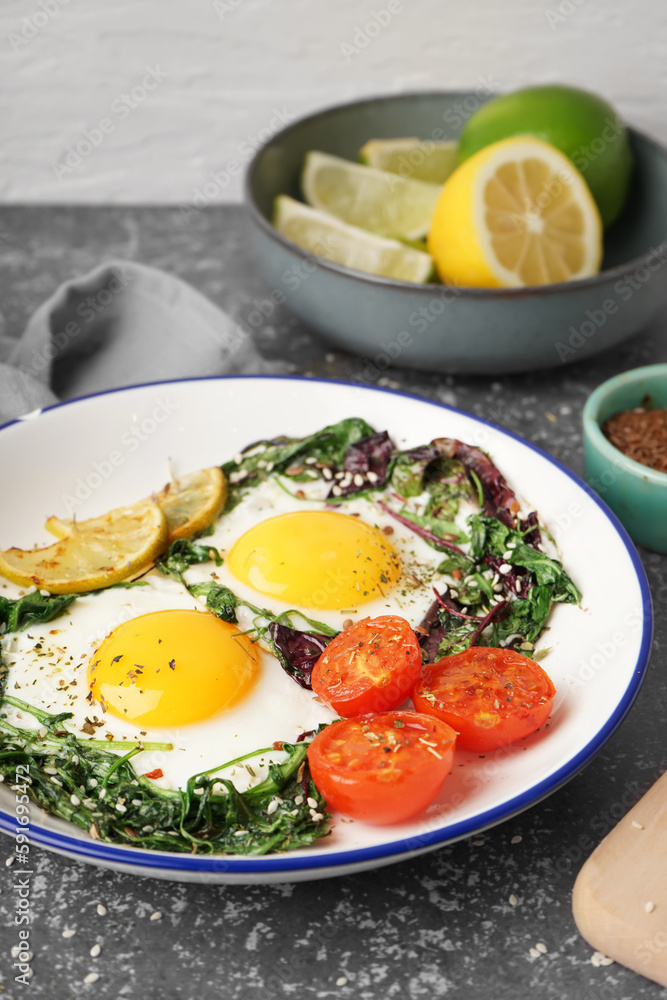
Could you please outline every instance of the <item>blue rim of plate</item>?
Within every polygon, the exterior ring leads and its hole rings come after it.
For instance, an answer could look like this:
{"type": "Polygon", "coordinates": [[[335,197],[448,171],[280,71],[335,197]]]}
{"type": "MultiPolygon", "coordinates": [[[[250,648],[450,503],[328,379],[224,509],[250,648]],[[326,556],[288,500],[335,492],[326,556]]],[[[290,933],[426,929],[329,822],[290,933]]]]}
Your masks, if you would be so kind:
{"type": "MultiPolygon", "coordinates": [[[[83,859],[94,859],[107,865],[122,864],[148,870],[235,875],[256,874],[284,874],[320,870],[335,874],[337,868],[353,869],[357,865],[375,861],[387,863],[464,838],[508,819],[551,794],[577,774],[595,755],[621,724],[638,695],[648,667],[653,633],[653,613],[651,595],[645,571],[633,542],[619,520],[595,492],[566,466],[538,446],[493,422],[452,406],[412,393],[341,380],[287,375],[248,375],[207,376],[143,383],[102,391],[51,405],[33,414],[29,418],[89,399],[146,388],[194,382],[261,379],[265,380],[331,384],[399,396],[465,416],[517,441],[545,459],[575,483],[595,502],[623,542],[634,569],[642,597],[643,629],[638,658],[629,683],[615,710],[604,725],[580,752],[548,778],[532,786],[530,790],[470,819],[380,845],[337,852],[328,857],[318,853],[311,856],[268,855],[258,859],[221,855],[168,854],[139,848],[119,847],[93,840],[87,841],[49,830],[30,827],[29,837],[33,843],[83,859]]],[[[15,816],[0,808],[0,831],[13,835],[16,827],[15,816]]],[[[0,426],[0,431],[26,421],[24,416],[0,426]]],[[[320,844],[327,841],[316,841],[313,850],[320,844]]]]}

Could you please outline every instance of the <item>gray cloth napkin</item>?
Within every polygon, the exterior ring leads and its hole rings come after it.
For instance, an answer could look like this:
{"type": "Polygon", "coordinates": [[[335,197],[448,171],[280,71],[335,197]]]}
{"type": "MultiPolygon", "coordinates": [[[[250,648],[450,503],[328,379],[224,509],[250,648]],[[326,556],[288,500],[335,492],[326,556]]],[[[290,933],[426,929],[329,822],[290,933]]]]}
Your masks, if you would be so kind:
{"type": "MultiPolygon", "coordinates": [[[[119,260],[105,263],[88,274],[64,283],[32,316],[25,331],[6,358],[0,358],[0,424],[57,401],[130,384],[202,375],[260,373],[268,367],[254,347],[250,334],[188,284],[154,268],[119,260]]],[[[274,373],[282,367],[273,363],[270,370],[274,373]]]]}

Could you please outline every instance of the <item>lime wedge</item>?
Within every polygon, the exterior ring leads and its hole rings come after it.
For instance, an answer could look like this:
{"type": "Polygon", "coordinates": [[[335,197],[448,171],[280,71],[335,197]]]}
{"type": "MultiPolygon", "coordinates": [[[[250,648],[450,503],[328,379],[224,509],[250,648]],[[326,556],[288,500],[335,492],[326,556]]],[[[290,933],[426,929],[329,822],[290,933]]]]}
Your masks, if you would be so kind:
{"type": "Polygon", "coordinates": [[[442,185],[458,165],[458,141],[437,142],[415,138],[401,138],[389,140],[369,140],[359,151],[359,161],[374,168],[397,174],[403,177],[442,185]]]}
{"type": "Polygon", "coordinates": [[[396,240],[388,239],[344,223],[329,214],[309,207],[285,195],[280,195],[275,199],[274,214],[274,226],[284,237],[308,252],[345,267],[388,278],[417,283],[426,283],[433,276],[433,261],[428,253],[413,249],[396,240]]]}
{"type": "Polygon", "coordinates": [[[320,152],[314,151],[307,154],[302,179],[302,187],[306,201],[313,207],[337,216],[344,222],[381,235],[402,239],[418,239],[427,234],[441,187],[437,185],[409,179],[320,152]]]}

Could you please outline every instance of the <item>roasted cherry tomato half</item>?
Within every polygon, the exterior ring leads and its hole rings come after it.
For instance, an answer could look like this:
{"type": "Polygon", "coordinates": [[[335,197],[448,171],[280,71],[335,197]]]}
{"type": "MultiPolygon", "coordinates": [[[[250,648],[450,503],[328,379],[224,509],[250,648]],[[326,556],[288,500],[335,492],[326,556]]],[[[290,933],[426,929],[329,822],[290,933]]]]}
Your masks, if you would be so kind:
{"type": "Polygon", "coordinates": [[[373,824],[389,824],[404,821],[422,810],[437,796],[450,770],[455,747],[456,733],[447,725],[431,716],[409,711],[374,713],[334,722],[316,736],[308,749],[308,759],[312,778],[329,806],[348,816],[373,824]]]}
{"type": "Polygon", "coordinates": [[[513,650],[485,647],[472,647],[462,652],[425,666],[422,677],[411,696],[417,709],[444,721],[458,733],[457,748],[470,751],[488,751],[516,742],[537,730],[548,718],[554,701],[555,689],[549,677],[536,662],[513,650]]]}
{"type": "Polygon", "coordinates": [[[350,717],[369,712],[389,711],[401,705],[411,692],[420,677],[422,661],[421,652],[417,638],[406,620],[398,616],[389,615],[360,620],[334,638],[317,661],[312,672],[312,690],[341,716],[350,717]]]}

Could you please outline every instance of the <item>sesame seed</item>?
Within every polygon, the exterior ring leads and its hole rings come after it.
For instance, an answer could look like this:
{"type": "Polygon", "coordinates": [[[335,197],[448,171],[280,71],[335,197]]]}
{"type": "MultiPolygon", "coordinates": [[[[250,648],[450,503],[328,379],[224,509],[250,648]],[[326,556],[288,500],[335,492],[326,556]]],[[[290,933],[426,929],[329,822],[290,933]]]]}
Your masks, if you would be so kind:
{"type": "Polygon", "coordinates": [[[644,829],[644,825],[640,822],[633,820],[632,822],[632,826],[637,829],[639,830],[643,830],[644,829]]]}
{"type": "Polygon", "coordinates": [[[322,820],[324,815],[318,812],[314,811],[312,812],[311,813],[311,818],[314,822],[318,822],[322,820]]]}
{"type": "Polygon", "coordinates": [[[324,479],[327,480],[331,480],[333,477],[333,475],[330,468],[325,466],[322,470],[322,474],[324,479]]]}
{"type": "Polygon", "coordinates": [[[267,815],[272,815],[277,809],[279,804],[277,800],[274,799],[269,802],[267,809],[267,815]]]}
{"type": "Polygon", "coordinates": [[[332,488],[332,494],[335,496],[339,496],[342,494],[342,490],[340,486],[336,485],[335,484],[332,488]]]}
{"type": "Polygon", "coordinates": [[[102,904],[98,904],[96,909],[99,916],[105,916],[107,913],[107,908],[102,904]]]}
{"type": "Polygon", "coordinates": [[[61,781],[56,777],[51,777],[51,782],[56,785],[60,787],[63,787],[61,781]]]}
{"type": "Polygon", "coordinates": [[[317,461],[316,457],[312,456],[309,457],[305,459],[305,464],[308,465],[316,465],[317,461]]]}
{"type": "Polygon", "coordinates": [[[15,859],[14,855],[7,857],[5,864],[8,867],[12,865],[15,859]]]}
{"type": "Polygon", "coordinates": [[[535,945],[536,950],[540,953],[542,954],[546,954],[548,953],[548,949],[546,945],[544,943],[540,942],[535,945]]]}
{"type": "Polygon", "coordinates": [[[73,806],[78,806],[82,803],[80,799],[76,794],[72,794],[70,797],[70,800],[73,806]]]}
{"type": "Polygon", "coordinates": [[[599,965],[602,966],[608,966],[612,964],[614,964],[614,960],[611,958],[607,956],[603,956],[599,961],[599,965]]]}
{"type": "Polygon", "coordinates": [[[101,953],[101,948],[100,944],[96,944],[90,949],[90,953],[91,957],[98,957],[101,953]]]}
{"type": "Polygon", "coordinates": [[[483,839],[477,839],[472,841],[473,846],[483,846],[485,842],[483,839]]]}
{"type": "Polygon", "coordinates": [[[513,550],[509,549],[507,551],[503,553],[503,558],[505,561],[509,561],[512,557],[512,551],[513,550]]]}
{"type": "Polygon", "coordinates": [[[647,913],[652,913],[655,909],[655,903],[652,901],[647,901],[645,905],[645,909],[647,913]]]}
{"type": "Polygon", "coordinates": [[[534,958],[539,958],[541,953],[534,947],[530,947],[529,954],[534,958]]]}
{"type": "Polygon", "coordinates": [[[120,802],[117,802],[115,807],[117,811],[121,813],[125,813],[127,810],[125,806],[119,801],[120,802]]]}
{"type": "Polygon", "coordinates": [[[337,471],[335,474],[334,478],[338,481],[342,480],[345,476],[345,472],[341,471],[337,471]]]}
{"type": "Polygon", "coordinates": [[[142,805],[142,800],[138,799],[132,799],[131,802],[135,807],[138,807],[142,805]]]}
{"type": "Polygon", "coordinates": [[[370,470],[367,474],[367,478],[370,483],[376,483],[380,480],[378,474],[370,470]]]}
{"type": "Polygon", "coordinates": [[[18,945],[14,945],[11,949],[11,957],[14,958],[18,957],[19,951],[20,953],[21,947],[18,945]]]}
{"type": "Polygon", "coordinates": [[[294,801],[295,805],[299,805],[303,804],[304,800],[304,797],[300,794],[295,797],[294,801]]]}
{"type": "Polygon", "coordinates": [[[234,832],[234,836],[237,837],[243,836],[247,835],[248,831],[244,829],[241,829],[234,832]]]}
{"type": "Polygon", "coordinates": [[[83,982],[86,984],[92,984],[97,982],[100,978],[99,974],[95,972],[92,972],[85,976],[83,982]]]}
{"type": "Polygon", "coordinates": [[[510,572],[512,568],[510,564],[506,562],[502,563],[499,568],[499,573],[505,575],[510,572]]]}
{"type": "Polygon", "coordinates": [[[43,770],[47,774],[52,775],[56,775],[58,772],[56,768],[48,766],[45,766],[43,770]]]}
{"type": "Polygon", "coordinates": [[[90,778],[88,782],[88,787],[93,788],[97,787],[98,783],[97,779],[93,778],[90,778]]]}
{"type": "Polygon", "coordinates": [[[156,921],[161,920],[163,915],[161,911],[156,911],[152,913],[150,917],[150,921],[156,921]]]}
{"type": "Polygon", "coordinates": [[[65,929],[62,933],[62,937],[66,939],[68,939],[72,937],[76,934],[76,930],[74,929],[65,929]]]}
{"type": "Polygon", "coordinates": [[[318,803],[314,798],[310,797],[306,800],[308,805],[311,809],[317,809],[318,805],[318,803]]]}
{"type": "Polygon", "coordinates": [[[511,894],[509,898],[509,902],[511,906],[515,907],[518,903],[518,899],[515,894],[511,894]]]}
{"type": "Polygon", "coordinates": [[[243,456],[239,453],[237,453],[234,457],[234,461],[236,465],[241,465],[243,461],[243,456]]]}
{"type": "Polygon", "coordinates": [[[340,976],[336,981],[336,986],[340,987],[346,985],[348,981],[346,977],[344,976],[340,976]]]}
{"type": "Polygon", "coordinates": [[[521,835],[516,835],[512,837],[510,842],[514,845],[519,843],[523,840],[521,835]]]}
{"type": "Polygon", "coordinates": [[[353,479],[354,485],[358,487],[362,487],[364,483],[364,478],[360,473],[355,474],[353,479]]]}

